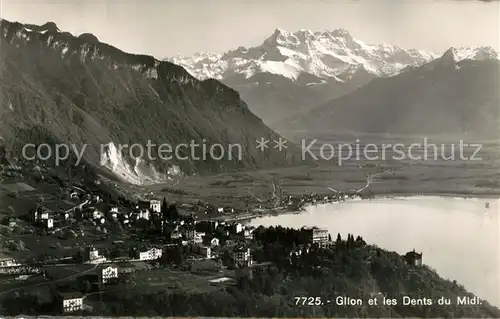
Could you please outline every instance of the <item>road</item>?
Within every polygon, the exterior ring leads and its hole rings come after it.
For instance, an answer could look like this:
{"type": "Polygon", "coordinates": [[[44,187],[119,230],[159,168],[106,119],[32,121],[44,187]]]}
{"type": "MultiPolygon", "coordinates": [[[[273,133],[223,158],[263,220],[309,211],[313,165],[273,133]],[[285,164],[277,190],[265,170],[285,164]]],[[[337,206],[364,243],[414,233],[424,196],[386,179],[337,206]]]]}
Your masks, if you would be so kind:
{"type": "Polygon", "coordinates": [[[0,296],[25,289],[28,289],[41,286],[52,284],[70,279],[74,278],[79,276],[93,271],[96,270],[99,265],[100,264],[96,264],[91,268],[86,270],[63,278],[60,278],[56,280],[29,285],[15,288],[5,291],[0,292],[0,296]]]}

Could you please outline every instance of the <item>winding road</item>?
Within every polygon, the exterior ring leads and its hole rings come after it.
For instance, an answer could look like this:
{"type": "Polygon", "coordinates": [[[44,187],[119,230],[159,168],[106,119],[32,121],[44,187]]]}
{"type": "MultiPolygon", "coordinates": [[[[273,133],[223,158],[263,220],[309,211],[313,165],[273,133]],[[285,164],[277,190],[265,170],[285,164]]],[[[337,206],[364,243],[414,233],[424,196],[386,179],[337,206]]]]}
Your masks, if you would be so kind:
{"type": "Polygon", "coordinates": [[[81,272],[73,274],[69,276],[46,282],[39,283],[15,288],[0,292],[0,296],[2,296],[6,294],[18,291],[25,289],[28,289],[41,286],[52,284],[70,279],[74,278],[76,277],[96,270],[99,265],[100,264],[95,264],[94,267],[93,267],[81,272]]]}

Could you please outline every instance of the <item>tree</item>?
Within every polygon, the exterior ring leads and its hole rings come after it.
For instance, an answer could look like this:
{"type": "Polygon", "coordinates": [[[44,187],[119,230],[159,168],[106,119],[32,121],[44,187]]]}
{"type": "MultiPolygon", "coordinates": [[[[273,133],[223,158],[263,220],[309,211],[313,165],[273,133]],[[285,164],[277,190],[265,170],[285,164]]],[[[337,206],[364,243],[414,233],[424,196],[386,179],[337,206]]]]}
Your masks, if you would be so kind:
{"type": "Polygon", "coordinates": [[[169,205],[167,213],[167,218],[170,220],[178,220],[180,217],[180,215],[178,211],[175,203],[170,205],[169,205]]]}
{"type": "Polygon", "coordinates": [[[342,242],[342,239],[340,233],[338,233],[336,240],[336,242],[337,244],[342,242]]]}
{"type": "Polygon", "coordinates": [[[90,292],[92,288],[92,284],[89,280],[85,279],[80,279],[76,281],[73,287],[74,287],[74,289],[84,294],[90,292]]]}
{"type": "Polygon", "coordinates": [[[161,209],[163,220],[167,220],[168,204],[165,197],[164,196],[161,209]]]}
{"type": "Polygon", "coordinates": [[[354,241],[353,235],[349,233],[348,236],[347,242],[347,246],[349,249],[353,247],[354,241]]]}

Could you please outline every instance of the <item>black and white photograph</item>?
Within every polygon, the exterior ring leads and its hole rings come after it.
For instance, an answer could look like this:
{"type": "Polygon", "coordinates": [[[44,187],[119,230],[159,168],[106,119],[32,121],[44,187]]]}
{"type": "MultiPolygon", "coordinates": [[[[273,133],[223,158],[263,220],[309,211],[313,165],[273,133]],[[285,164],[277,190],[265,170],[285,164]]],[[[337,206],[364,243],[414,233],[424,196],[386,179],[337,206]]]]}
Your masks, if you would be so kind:
{"type": "Polygon", "coordinates": [[[0,5],[0,317],[126,317],[215,318],[500,318],[500,0],[1,0],[0,5]]]}

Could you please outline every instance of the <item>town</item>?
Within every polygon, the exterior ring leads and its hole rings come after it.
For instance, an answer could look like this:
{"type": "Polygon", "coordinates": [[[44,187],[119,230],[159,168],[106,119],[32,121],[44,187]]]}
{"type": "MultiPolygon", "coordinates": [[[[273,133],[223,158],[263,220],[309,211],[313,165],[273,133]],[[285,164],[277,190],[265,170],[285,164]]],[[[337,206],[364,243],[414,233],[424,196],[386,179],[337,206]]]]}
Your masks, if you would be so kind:
{"type": "MultiPolygon", "coordinates": [[[[233,285],[243,277],[252,277],[255,272],[276,265],[280,267],[298,266],[306,255],[330,251],[340,245],[354,249],[367,249],[365,262],[369,263],[376,248],[367,245],[362,238],[349,234],[344,241],[339,233],[334,241],[327,230],[316,227],[294,230],[248,226],[243,220],[256,215],[229,207],[220,207],[208,204],[169,203],[166,199],[151,198],[116,200],[101,190],[102,182],[94,180],[91,188],[81,179],[67,182],[53,174],[44,166],[31,166],[27,163],[20,164],[7,161],[2,164],[2,185],[7,205],[6,209],[2,208],[1,245],[3,257],[0,261],[0,276],[4,277],[0,298],[18,294],[39,287],[49,287],[52,298],[49,302],[52,313],[67,313],[91,311],[102,302],[102,296],[124,288],[148,284],[162,288],[175,289],[197,280],[212,289],[233,285]],[[286,249],[272,250],[272,242],[286,242],[286,249]],[[174,282],[186,274],[192,274],[192,278],[174,282]],[[58,190],[50,195],[49,185],[58,190]],[[37,190],[45,187],[44,195],[37,190]]],[[[282,196],[277,185],[268,201],[258,201],[257,211],[275,213],[277,208],[287,211],[299,211],[306,205],[362,198],[357,194],[348,195],[339,192],[329,195],[282,196]]],[[[402,257],[410,266],[422,266],[422,255],[413,251],[402,257]]],[[[310,264],[314,268],[320,268],[320,260],[310,264]]]]}

